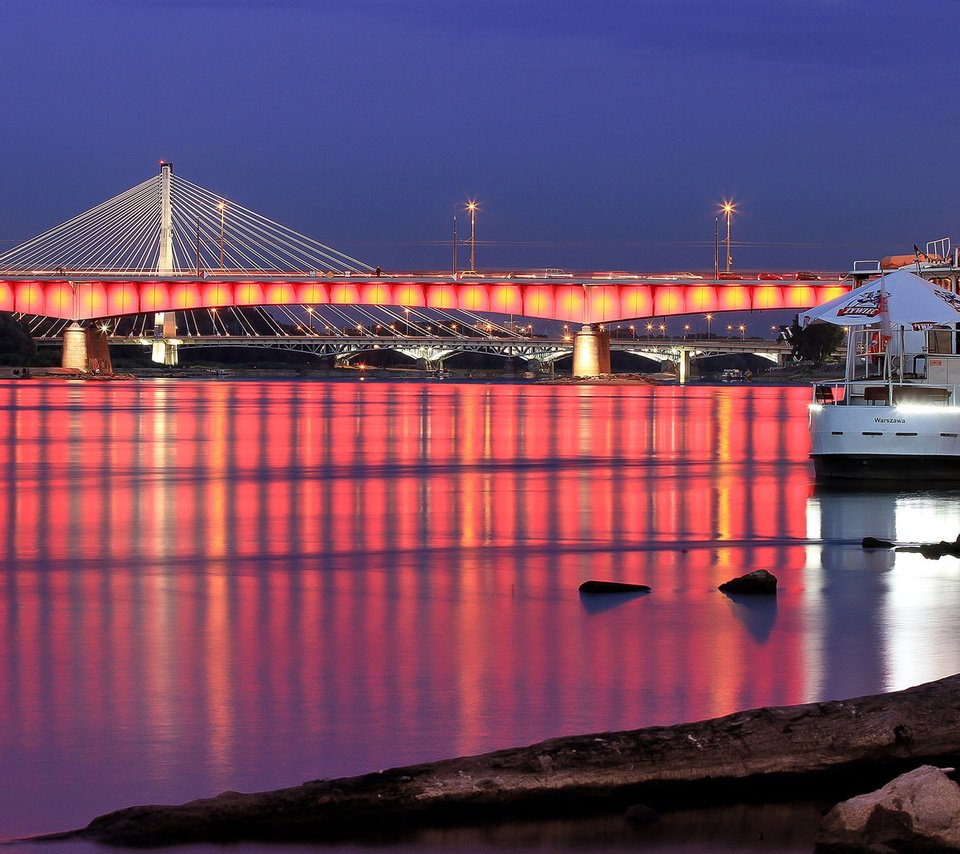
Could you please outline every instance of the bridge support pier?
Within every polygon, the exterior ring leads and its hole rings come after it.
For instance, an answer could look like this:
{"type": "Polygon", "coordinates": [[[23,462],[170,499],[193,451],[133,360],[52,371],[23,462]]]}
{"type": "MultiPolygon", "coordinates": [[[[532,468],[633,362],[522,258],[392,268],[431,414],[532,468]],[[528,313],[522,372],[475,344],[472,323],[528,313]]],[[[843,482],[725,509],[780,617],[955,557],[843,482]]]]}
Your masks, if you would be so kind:
{"type": "Polygon", "coordinates": [[[574,337],[572,372],[574,376],[585,377],[592,377],[611,373],[610,352],[610,332],[594,329],[591,325],[584,324],[581,330],[574,337]]]}
{"type": "Polygon", "coordinates": [[[153,343],[151,360],[155,363],[173,366],[178,364],[178,345],[168,340],[176,337],[176,312],[156,312],[154,326],[154,335],[155,339],[153,343]]]}
{"type": "Polygon", "coordinates": [[[89,326],[86,330],[87,360],[87,370],[109,375],[113,373],[112,362],[109,351],[107,334],[101,330],[89,326]]]}
{"type": "Polygon", "coordinates": [[[81,327],[78,322],[74,322],[64,330],[61,367],[84,372],[92,371],[103,374],[112,374],[112,362],[109,352],[107,334],[97,329],[81,327]]]}
{"type": "Polygon", "coordinates": [[[63,368],[85,372],[87,368],[87,340],[85,331],[76,320],[64,330],[62,338],[62,359],[61,364],[63,368]]]}
{"type": "Polygon", "coordinates": [[[692,362],[691,358],[692,354],[690,349],[680,348],[678,362],[678,379],[680,384],[685,384],[690,377],[692,362]]]}

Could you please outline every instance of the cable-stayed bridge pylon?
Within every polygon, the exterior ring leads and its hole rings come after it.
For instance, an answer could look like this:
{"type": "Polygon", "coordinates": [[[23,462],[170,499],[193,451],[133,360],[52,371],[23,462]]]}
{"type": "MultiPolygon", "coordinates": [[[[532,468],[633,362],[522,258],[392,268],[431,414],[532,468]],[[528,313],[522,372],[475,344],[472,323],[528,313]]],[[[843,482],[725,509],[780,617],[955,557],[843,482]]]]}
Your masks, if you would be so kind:
{"type": "Polygon", "coordinates": [[[68,275],[164,276],[248,273],[252,274],[314,275],[332,272],[361,274],[373,272],[373,267],[272,220],[174,174],[172,163],[162,163],[160,173],[55,227],[0,254],[0,274],[45,276],[68,275]]]}

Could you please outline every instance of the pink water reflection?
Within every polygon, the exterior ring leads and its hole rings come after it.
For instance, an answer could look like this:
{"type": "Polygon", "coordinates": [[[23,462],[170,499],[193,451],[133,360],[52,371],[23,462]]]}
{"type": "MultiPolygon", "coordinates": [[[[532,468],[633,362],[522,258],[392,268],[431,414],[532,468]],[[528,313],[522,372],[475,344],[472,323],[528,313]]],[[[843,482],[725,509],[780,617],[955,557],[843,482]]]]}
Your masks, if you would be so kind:
{"type": "Polygon", "coordinates": [[[808,395],[803,388],[594,388],[514,385],[177,381],[71,385],[39,382],[0,383],[0,639],[0,748],[9,772],[0,787],[0,835],[58,829],[131,802],[181,800],[230,788],[256,789],[527,742],[555,735],[706,717],[749,706],[805,700],[811,672],[804,601],[806,505],[812,491],[803,408],[808,395]],[[757,566],[776,569],[784,582],[777,606],[752,612],[718,594],[717,583],[757,566]],[[576,587],[588,576],[649,583],[655,592],[605,609],[581,600],[576,587]]]}

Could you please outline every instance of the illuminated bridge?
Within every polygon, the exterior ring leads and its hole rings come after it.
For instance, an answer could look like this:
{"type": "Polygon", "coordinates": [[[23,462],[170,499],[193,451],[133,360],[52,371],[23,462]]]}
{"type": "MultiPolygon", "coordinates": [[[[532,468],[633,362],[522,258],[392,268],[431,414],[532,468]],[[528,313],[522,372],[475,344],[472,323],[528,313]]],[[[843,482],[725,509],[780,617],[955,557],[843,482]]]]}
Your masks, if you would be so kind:
{"type": "Polygon", "coordinates": [[[598,373],[609,364],[609,346],[598,326],[634,319],[711,312],[808,308],[848,290],[847,283],[807,281],[728,281],[679,276],[661,278],[621,275],[580,277],[555,271],[491,275],[469,272],[433,275],[385,273],[174,175],[172,164],[162,163],[159,175],[0,255],[0,310],[63,321],[64,366],[87,368],[91,358],[106,358],[106,330],[113,328],[117,319],[135,315],[153,317],[149,338],[155,361],[175,365],[183,328],[178,329],[177,315],[196,310],[228,311],[254,307],[394,307],[402,312],[423,309],[465,313],[469,319],[492,313],[550,320],[582,326],[575,336],[575,374],[579,350],[583,373],[598,373]]]}

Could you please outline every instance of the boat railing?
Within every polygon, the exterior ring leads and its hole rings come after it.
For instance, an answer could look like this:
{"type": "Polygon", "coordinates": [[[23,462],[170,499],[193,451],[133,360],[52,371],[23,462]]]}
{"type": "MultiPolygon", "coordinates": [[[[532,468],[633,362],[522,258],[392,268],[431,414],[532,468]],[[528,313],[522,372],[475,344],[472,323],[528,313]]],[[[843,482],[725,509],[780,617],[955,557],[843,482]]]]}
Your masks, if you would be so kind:
{"type": "Polygon", "coordinates": [[[885,382],[881,380],[873,382],[837,380],[816,383],[813,388],[813,403],[820,406],[867,406],[876,405],[947,406],[956,405],[960,400],[957,385],[901,382],[885,382]]]}
{"type": "Polygon", "coordinates": [[[950,260],[951,251],[951,241],[949,237],[945,237],[936,240],[927,242],[925,249],[927,256],[937,258],[950,260]]]}

